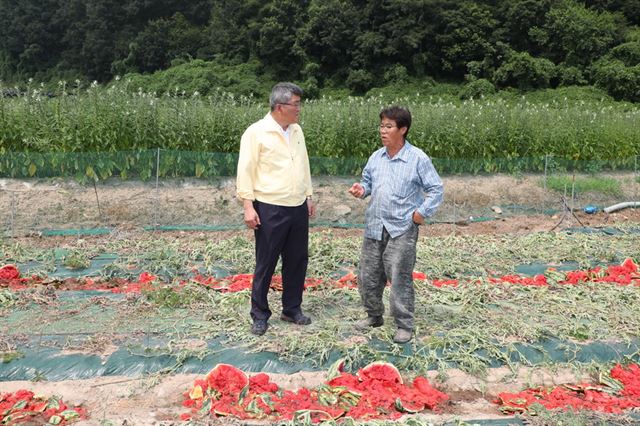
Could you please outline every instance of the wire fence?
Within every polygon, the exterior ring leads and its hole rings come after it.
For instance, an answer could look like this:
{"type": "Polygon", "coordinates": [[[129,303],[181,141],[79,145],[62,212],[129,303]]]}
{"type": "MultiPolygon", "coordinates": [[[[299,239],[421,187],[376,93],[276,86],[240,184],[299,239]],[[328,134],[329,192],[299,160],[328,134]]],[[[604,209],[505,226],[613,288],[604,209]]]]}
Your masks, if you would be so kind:
{"type": "MultiPolygon", "coordinates": [[[[135,152],[61,154],[6,153],[0,159],[0,232],[9,237],[31,234],[99,233],[126,226],[172,230],[209,230],[242,229],[242,208],[235,196],[235,177],[237,154],[155,150],[135,152]]],[[[445,200],[431,222],[450,223],[454,227],[471,221],[492,220],[511,215],[532,214],[555,214],[591,208],[601,210],[615,203],[640,200],[639,156],[607,161],[569,161],[549,156],[545,157],[483,160],[446,159],[434,158],[433,162],[445,182],[445,200]]],[[[355,199],[346,192],[353,182],[358,181],[366,159],[340,158],[310,158],[318,213],[311,226],[363,227],[366,201],[355,199]]]]}

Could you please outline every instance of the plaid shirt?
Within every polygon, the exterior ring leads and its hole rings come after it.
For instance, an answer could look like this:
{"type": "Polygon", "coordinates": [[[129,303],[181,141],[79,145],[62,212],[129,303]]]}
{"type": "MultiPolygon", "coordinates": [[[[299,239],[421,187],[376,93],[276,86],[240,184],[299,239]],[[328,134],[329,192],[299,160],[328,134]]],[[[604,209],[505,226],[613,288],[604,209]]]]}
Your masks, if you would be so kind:
{"type": "Polygon", "coordinates": [[[394,158],[389,158],[386,147],[382,147],[371,155],[363,171],[361,183],[364,189],[364,197],[372,195],[365,214],[365,237],[377,240],[382,240],[383,227],[394,238],[406,232],[413,224],[412,214],[416,211],[425,218],[433,215],[443,199],[443,184],[430,159],[421,149],[413,146],[405,139],[405,144],[394,158]]]}

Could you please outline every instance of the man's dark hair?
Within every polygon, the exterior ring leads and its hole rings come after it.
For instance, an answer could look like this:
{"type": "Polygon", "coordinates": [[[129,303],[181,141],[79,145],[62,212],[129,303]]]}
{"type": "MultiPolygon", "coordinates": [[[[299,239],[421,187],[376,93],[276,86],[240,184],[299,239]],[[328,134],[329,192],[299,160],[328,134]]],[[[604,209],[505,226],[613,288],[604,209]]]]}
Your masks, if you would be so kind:
{"type": "Polygon", "coordinates": [[[406,108],[398,106],[391,106],[383,109],[380,113],[380,120],[386,118],[395,121],[397,127],[399,128],[406,127],[407,129],[404,135],[405,139],[407,137],[411,124],[412,119],[410,111],[406,108]]]}

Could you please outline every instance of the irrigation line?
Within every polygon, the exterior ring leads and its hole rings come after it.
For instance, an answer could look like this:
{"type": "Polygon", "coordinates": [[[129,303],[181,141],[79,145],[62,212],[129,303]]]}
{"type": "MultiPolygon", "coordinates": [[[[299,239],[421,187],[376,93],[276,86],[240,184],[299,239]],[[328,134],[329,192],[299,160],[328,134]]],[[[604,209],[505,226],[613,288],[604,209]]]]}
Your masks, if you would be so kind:
{"type": "Polygon", "coordinates": [[[112,385],[117,384],[127,383],[129,382],[143,380],[147,378],[145,377],[138,377],[136,378],[126,379],[115,381],[105,383],[95,384],[89,387],[93,388],[112,385]]]}

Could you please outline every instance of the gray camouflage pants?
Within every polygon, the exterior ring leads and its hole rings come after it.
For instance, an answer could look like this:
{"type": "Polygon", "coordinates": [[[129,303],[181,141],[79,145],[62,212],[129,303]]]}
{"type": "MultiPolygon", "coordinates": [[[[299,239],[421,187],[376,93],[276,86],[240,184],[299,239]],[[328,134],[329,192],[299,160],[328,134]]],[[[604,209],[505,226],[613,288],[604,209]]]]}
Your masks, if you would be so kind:
{"type": "Polygon", "coordinates": [[[382,317],[384,313],[384,306],[382,298],[387,281],[391,281],[390,302],[390,311],[398,328],[413,330],[414,326],[414,300],[413,271],[416,260],[416,248],[418,233],[418,225],[415,224],[404,234],[392,239],[386,229],[383,230],[383,239],[379,241],[365,237],[362,247],[358,285],[359,291],[364,308],[368,315],[382,317]]]}

